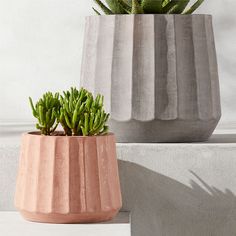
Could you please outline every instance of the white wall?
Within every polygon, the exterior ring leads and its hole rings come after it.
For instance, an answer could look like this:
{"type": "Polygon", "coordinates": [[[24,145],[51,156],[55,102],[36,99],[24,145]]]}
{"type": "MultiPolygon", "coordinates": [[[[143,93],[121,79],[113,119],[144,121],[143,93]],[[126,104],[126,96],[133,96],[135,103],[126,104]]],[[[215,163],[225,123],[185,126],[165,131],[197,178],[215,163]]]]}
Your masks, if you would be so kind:
{"type": "Polygon", "coordinates": [[[0,80],[1,84],[0,89],[0,122],[12,122],[16,121],[24,122],[32,119],[27,99],[30,94],[34,98],[48,90],[56,91],[65,89],[73,85],[78,85],[79,80],[82,48],[83,34],[84,16],[92,13],[91,9],[91,5],[88,0],[4,0],[0,0],[0,80]]]}
{"type": "MultiPolygon", "coordinates": [[[[0,108],[0,124],[12,122],[25,122],[32,121],[31,112],[29,108],[27,99],[30,94],[34,99],[47,90],[59,91],[78,84],[79,80],[83,37],[84,16],[93,14],[91,7],[94,1],[84,0],[0,0],[0,108]]],[[[221,85],[223,114],[222,123],[232,122],[236,121],[236,92],[236,82],[234,82],[236,73],[236,17],[235,13],[236,5],[236,0],[206,0],[198,13],[206,13],[213,14],[215,27],[216,43],[218,54],[219,68],[221,85]]]]}

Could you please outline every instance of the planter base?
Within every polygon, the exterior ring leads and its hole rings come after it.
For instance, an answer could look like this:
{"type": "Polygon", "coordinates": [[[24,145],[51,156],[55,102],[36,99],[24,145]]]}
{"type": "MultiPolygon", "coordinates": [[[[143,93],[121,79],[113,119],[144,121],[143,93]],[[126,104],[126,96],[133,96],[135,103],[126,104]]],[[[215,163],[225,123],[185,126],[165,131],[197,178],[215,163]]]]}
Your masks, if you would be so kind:
{"type": "Polygon", "coordinates": [[[116,136],[117,142],[122,143],[152,143],[165,142],[169,143],[174,142],[200,142],[208,140],[212,134],[219,121],[220,117],[217,119],[213,119],[208,121],[198,120],[187,121],[178,119],[169,121],[158,120],[143,122],[133,120],[125,122],[119,122],[114,120],[110,120],[110,129],[116,131],[116,136]]]}
{"type": "Polygon", "coordinates": [[[93,223],[107,221],[112,219],[118,212],[118,210],[114,210],[105,212],[87,213],[81,213],[77,214],[75,213],[63,214],[47,213],[49,214],[40,213],[36,213],[24,211],[21,210],[20,213],[23,217],[25,219],[29,221],[35,222],[46,223],[62,224],[77,223],[93,223]]]}

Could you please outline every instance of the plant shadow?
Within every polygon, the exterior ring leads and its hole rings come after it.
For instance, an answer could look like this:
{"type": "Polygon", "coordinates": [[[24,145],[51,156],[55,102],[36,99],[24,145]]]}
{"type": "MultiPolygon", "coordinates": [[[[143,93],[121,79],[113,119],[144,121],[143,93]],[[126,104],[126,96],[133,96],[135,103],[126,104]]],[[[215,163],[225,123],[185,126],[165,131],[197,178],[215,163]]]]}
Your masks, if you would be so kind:
{"type": "Polygon", "coordinates": [[[225,192],[210,186],[194,172],[190,170],[191,173],[197,181],[191,180],[190,185],[192,186],[187,186],[175,180],[136,164],[130,162],[119,160],[119,167],[123,201],[123,210],[131,211],[132,232],[132,236],[236,236],[236,196],[227,188],[225,192]]]}

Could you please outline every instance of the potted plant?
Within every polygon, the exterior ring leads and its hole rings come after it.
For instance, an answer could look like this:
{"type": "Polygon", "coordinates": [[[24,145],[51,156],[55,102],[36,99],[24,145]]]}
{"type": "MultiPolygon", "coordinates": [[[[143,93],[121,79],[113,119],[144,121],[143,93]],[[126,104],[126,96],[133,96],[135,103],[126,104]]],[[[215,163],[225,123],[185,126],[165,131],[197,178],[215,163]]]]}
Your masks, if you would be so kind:
{"type": "MultiPolygon", "coordinates": [[[[182,142],[203,141],[208,139],[214,130],[221,116],[220,97],[217,64],[212,23],[212,16],[191,14],[199,7],[203,0],[197,0],[194,5],[188,7],[190,0],[106,0],[106,6],[101,0],[95,0],[106,15],[90,16],[86,18],[85,34],[81,76],[81,85],[93,91],[103,93],[106,101],[106,109],[111,113],[110,126],[111,130],[115,132],[118,142],[182,142]]],[[[98,10],[93,9],[99,14],[98,10]]]]}
{"type": "Polygon", "coordinates": [[[63,95],[48,93],[44,94],[34,107],[31,97],[30,102],[34,116],[38,119],[37,127],[40,131],[23,134],[22,140],[19,170],[16,187],[15,205],[25,219],[38,222],[59,223],[68,223],[97,222],[109,220],[115,216],[121,207],[121,197],[116,156],[115,138],[113,134],[108,132],[108,126],[106,125],[109,115],[104,111],[103,104],[103,96],[99,95],[94,99],[93,95],[83,88],[78,91],[75,87],[69,91],[65,91],[63,95]],[[64,131],[55,131],[59,123],[62,126],[64,131]]]}

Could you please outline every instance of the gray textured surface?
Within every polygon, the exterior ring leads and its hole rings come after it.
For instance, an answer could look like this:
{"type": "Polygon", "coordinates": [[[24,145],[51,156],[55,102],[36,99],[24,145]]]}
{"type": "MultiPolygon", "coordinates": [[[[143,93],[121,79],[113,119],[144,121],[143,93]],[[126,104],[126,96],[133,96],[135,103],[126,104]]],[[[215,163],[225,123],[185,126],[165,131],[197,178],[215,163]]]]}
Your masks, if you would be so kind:
{"type": "Polygon", "coordinates": [[[86,19],[84,46],[81,74],[81,85],[96,93],[101,93],[105,95],[106,108],[111,114],[111,131],[115,132],[119,142],[164,142],[199,141],[207,139],[211,135],[221,116],[218,74],[213,32],[212,25],[212,19],[210,15],[123,15],[121,16],[91,16],[86,19]]]}
{"type": "MultiPolygon", "coordinates": [[[[236,134],[217,134],[212,137],[209,142],[204,143],[174,144],[117,144],[117,150],[122,190],[123,198],[123,210],[130,210],[132,213],[132,236],[158,236],[162,235],[173,236],[235,236],[236,228],[236,161],[235,157],[236,149],[236,134]]],[[[19,149],[19,133],[0,138],[0,211],[14,210],[13,201],[19,149]]]]}
{"type": "Polygon", "coordinates": [[[163,235],[170,236],[235,236],[236,228],[236,176],[235,171],[236,161],[235,157],[236,149],[235,143],[231,144],[221,142],[220,144],[124,144],[118,145],[119,165],[123,197],[123,209],[132,211],[132,236],[159,236],[163,235]]]}

